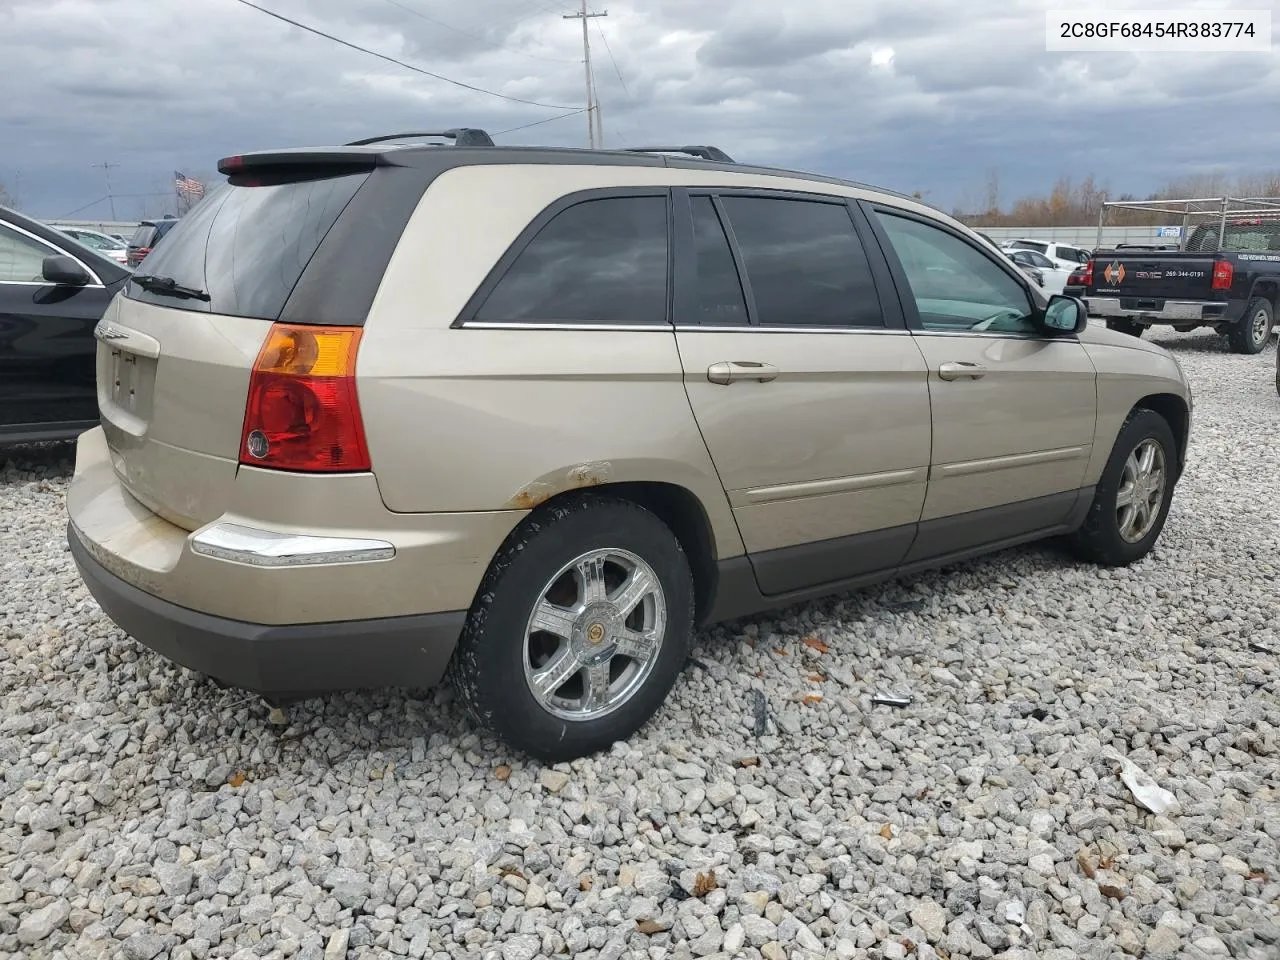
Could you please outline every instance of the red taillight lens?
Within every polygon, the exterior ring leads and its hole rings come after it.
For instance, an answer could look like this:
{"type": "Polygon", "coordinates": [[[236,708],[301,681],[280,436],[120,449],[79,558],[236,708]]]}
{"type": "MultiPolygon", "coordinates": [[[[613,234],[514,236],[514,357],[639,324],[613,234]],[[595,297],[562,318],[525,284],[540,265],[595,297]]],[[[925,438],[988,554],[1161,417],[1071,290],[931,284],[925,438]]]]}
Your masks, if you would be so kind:
{"type": "Polygon", "coordinates": [[[1233,284],[1234,274],[1233,265],[1228,261],[1216,261],[1213,267],[1211,288],[1215,290],[1229,290],[1233,284]]]}
{"type": "Polygon", "coordinates": [[[1083,271],[1083,276],[1082,281],[1084,285],[1089,286],[1093,284],[1094,260],[1090,259],[1084,266],[1083,271]]]}
{"type": "Polygon", "coordinates": [[[371,469],[355,385],[355,360],[362,329],[351,327],[314,327],[274,324],[258,356],[250,381],[239,459],[242,464],[301,472],[362,472],[371,469]]]}

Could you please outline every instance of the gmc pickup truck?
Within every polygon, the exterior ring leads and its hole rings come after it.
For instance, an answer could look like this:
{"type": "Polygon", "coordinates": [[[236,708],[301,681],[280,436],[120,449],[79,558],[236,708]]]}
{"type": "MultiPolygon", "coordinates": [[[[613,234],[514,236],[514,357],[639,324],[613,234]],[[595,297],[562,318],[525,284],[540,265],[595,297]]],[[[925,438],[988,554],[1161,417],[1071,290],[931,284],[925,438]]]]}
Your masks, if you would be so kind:
{"type": "Polygon", "coordinates": [[[1280,217],[1228,220],[1220,245],[1218,224],[1196,226],[1182,250],[1129,247],[1095,251],[1083,274],[1083,293],[1090,315],[1104,319],[1110,329],[1140,337],[1150,325],[1170,325],[1182,332],[1209,325],[1227,338],[1233,353],[1256,354],[1263,349],[1272,333],[1280,292],[1280,217]]]}

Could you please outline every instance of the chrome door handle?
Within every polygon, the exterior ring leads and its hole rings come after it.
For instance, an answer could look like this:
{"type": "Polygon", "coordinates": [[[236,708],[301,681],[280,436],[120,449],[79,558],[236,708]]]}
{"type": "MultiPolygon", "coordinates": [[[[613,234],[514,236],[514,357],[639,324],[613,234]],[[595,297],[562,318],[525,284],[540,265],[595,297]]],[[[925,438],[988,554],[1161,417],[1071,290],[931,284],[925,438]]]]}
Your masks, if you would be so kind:
{"type": "Polygon", "coordinates": [[[985,377],[988,368],[981,364],[964,361],[954,361],[941,364],[938,368],[938,375],[941,380],[951,381],[965,377],[976,380],[985,377]]]}
{"type": "Polygon", "coordinates": [[[778,375],[778,368],[771,364],[752,361],[722,361],[710,365],[707,370],[707,377],[710,382],[722,385],[727,385],[735,381],[752,380],[763,383],[774,380],[778,375]]]}

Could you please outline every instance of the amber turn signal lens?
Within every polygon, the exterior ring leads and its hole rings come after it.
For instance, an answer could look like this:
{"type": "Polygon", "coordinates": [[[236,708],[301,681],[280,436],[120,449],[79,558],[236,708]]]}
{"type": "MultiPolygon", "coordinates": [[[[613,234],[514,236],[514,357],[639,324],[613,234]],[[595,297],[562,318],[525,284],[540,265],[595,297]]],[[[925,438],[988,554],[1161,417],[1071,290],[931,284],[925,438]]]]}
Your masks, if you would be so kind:
{"type": "Polygon", "coordinates": [[[262,373],[278,373],[296,376],[354,376],[355,358],[361,332],[359,327],[307,328],[277,324],[272,329],[259,357],[255,369],[262,373]]]}

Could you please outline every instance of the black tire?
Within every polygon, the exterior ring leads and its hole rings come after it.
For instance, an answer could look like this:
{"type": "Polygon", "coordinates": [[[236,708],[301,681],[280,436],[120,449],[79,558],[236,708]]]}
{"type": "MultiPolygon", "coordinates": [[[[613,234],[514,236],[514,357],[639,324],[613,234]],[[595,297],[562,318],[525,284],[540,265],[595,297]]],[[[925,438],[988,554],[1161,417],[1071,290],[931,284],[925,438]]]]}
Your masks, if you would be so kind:
{"type": "Polygon", "coordinates": [[[1126,566],[1144,557],[1151,551],[1165,524],[1171,503],[1177,471],[1177,445],[1170,425],[1159,413],[1143,408],[1137,408],[1131,412],[1120,430],[1111,454],[1096,486],[1094,498],[1082,526],[1068,538],[1074,553],[1081,559],[1105,566],[1126,566]],[[1134,451],[1147,440],[1153,440],[1163,449],[1165,468],[1165,485],[1153,526],[1140,540],[1130,542],[1121,535],[1117,501],[1127,460],[1134,451]]]}
{"type": "Polygon", "coordinates": [[[1121,333],[1140,338],[1141,338],[1148,327],[1138,322],[1124,319],[1107,319],[1106,324],[1108,329],[1121,333]]]}
{"type": "Polygon", "coordinates": [[[660,518],[632,502],[600,496],[586,495],[545,506],[529,516],[508,539],[485,575],[450,666],[450,679],[476,724],[500,736],[509,745],[546,763],[568,761],[600,751],[638,731],[663,704],[690,654],[695,613],[695,594],[689,563],[678,540],[660,518]],[[525,676],[526,627],[551,578],[576,558],[597,549],[625,550],[645,561],[657,577],[665,600],[666,628],[651,670],[626,701],[601,717],[579,721],[559,718],[536,699],[525,676]]]}
{"type": "Polygon", "coordinates": [[[1240,319],[1228,328],[1227,337],[1232,353],[1253,355],[1262,351],[1270,339],[1274,326],[1274,310],[1270,301],[1262,297],[1254,297],[1248,302],[1240,319]]]}

